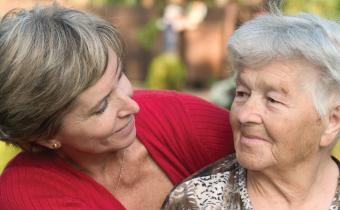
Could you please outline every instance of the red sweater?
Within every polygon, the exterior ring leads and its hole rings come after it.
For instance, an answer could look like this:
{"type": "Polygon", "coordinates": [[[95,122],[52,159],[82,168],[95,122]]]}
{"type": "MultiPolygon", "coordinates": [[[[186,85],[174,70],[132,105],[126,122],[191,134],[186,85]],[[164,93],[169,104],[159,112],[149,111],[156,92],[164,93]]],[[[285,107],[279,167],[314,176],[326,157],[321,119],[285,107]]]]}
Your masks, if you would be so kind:
{"type": "MultiPolygon", "coordinates": [[[[177,184],[189,175],[206,165],[232,152],[233,148],[232,134],[228,118],[229,113],[225,110],[217,107],[201,99],[192,96],[171,91],[136,91],[134,97],[140,107],[140,111],[136,116],[137,137],[144,145],[154,160],[166,173],[173,184],[177,184]]],[[[0,210],[7,210],[56,210],[87,209],[92,210],[125,209],[113,195],[90,177],[74,168],[55,155],[47,154],[30,154],[23,152],[11,161],[4,171],[0,178],[0,210]]]]}

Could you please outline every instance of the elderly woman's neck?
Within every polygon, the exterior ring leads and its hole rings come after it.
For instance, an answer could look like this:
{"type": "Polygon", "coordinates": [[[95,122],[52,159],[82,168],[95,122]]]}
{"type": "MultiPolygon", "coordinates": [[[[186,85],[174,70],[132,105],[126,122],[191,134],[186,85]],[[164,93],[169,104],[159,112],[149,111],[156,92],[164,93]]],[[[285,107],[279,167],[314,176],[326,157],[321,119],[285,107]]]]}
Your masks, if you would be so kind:
{"type": "Polygon", "coordinates": [[[259,209],[263,210],[268,209],[284,210],[289,209],[328,209],[330,205],[336,190],[339,173],[339,168],[331,158],[329,158],[320,160],[318,164],[312,163],[304,163],[290,169],[267,169],[263,171],[247,171],[247,187],[251,201],[255,210],[259,209]],[[270,204],[270,206],[266,206],[266,204],[270,204]]]}
{"type": "Polygon", "coordinates": [[[71,156],[60,153],[60,157],[70,164],[75,168],[90,176],[99,182],[103,182],[101,180],[116,181],[111,178],[118,176],[123,167],[126,173],[128,167],[130,173],[131,169],[138,171],[143,165],[148,157],[148,153],[144,146],[137,140],[133,144],[126,148],[115,152],[110,153],[96,154],[93,155],[77,153],[73,151],[71,156]]]}

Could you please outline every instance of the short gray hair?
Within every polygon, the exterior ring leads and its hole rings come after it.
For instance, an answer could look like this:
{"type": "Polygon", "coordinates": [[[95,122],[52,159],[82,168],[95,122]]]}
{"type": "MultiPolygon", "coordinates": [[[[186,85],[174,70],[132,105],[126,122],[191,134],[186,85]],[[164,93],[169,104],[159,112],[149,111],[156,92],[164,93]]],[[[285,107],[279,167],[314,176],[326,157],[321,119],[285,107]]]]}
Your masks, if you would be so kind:
{"type": "Polygon", "coordinates": [[[280,14],[271,14],[261,16],[248,22],[239,28],[232,36],[229,41],[228,46],[230,61],[236,72],[244,67],[252,67],[264,65],[278,58],[288,59],[295,59],[302,58],[314,65],[319,77],[317,82],[313,85],[311,95],[313,102],[318,113],[322,116],[328,111],[330,99],[336,96],[336,102],[340,103],[340,26],[337,22],[320,18],[314,15],[303,13],[293,16],[284,16],[280,14]]]}
{"type": "Polygon", "coordinates": [[[37,6],[29,10],[12,10],[4,16],[0,24],[0,137],[3,141],[17,145],[26,150],[32,150],[35,141],[52,137],[58,131],[63,116],[71,107],[78,95],[97,81],[103,74],[107,66],[108,50],[112,49],[118,58],[119,64],[123,64],[124,50],[124,44],[116,28],[110,23],[93,15],[77,10],[66,8],[54,4],[45,6],[37,6]]]}

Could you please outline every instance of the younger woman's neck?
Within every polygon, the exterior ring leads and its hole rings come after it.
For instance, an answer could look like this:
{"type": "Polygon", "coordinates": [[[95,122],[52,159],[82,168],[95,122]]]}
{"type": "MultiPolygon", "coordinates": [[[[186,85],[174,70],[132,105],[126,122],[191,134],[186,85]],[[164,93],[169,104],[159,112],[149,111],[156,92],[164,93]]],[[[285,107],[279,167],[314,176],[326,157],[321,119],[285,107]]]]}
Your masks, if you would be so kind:
{"type": "Polygon", "coordinates": [[[60,157],[77,169],[91,176],[91,177],[95,177],[101,174],[105,173],[105,171],[110,170],[110,167],[116,165],[120,166],[119,165],[126,149],[121,150],[108,153],[98,154],[93,154],[85,153],[74,151],[66,153],[62,152],[58,153],[60,157]]]}

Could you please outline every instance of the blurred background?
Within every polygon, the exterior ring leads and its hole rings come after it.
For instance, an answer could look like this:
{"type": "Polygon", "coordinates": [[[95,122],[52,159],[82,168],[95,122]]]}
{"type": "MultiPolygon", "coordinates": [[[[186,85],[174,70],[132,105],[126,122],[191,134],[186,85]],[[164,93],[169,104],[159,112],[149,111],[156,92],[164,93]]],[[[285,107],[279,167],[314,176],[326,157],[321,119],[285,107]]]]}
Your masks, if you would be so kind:
{"type": "MultiPolygon", "coordinates": [[[[266,0],[139,0],[56,0],[61,5],[81,9],[98,15],[112,22],[121,32],[127,44],[127,52],[125,72],[136,89],[148,88],[157,89],[170,89],[190,93],[208,100],[220,106],[229,108],[232,101],[234,89],[234,82],[231,70],[229,66],[225,49],[226,43],[232,32],[239,26],[246,21],[265,13],[263,6],[266,0]]],[[[295,13],[301,11],[311,12],[328,18],[335,19],[340,17],[340,0],[287,0],[283,8],[285,13],[295,13]]],[[[47,4],[55,1],[49,0],[0,0],[0,17],[13,8],[28,8],[38,4],[47,4]]],[[[0,172],[7,162],[18,150],[0,142],[0,172]]],[[[340,160],[340,142],[332,152],[340,160]]]]}

